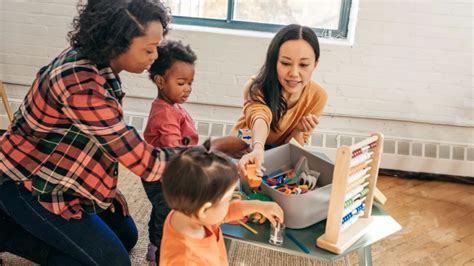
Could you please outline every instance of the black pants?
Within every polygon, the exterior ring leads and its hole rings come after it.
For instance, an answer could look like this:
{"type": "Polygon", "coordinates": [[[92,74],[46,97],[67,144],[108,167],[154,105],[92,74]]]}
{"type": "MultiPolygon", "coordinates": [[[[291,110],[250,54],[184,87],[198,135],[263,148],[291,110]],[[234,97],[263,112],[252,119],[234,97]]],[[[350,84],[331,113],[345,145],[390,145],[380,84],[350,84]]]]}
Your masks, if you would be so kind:
{"type": "Polygon", "coordinates": [[[159,264],[161,239],[162,239],[164,222],[170,210],[164,198],[162,189],[162,185],[160,181],[148,182],[141,180],[148,198],[152,204],[152,210],[148,224],[148,230],[150,242],[157,247],[156,256],[156,260],[159,264]]]}

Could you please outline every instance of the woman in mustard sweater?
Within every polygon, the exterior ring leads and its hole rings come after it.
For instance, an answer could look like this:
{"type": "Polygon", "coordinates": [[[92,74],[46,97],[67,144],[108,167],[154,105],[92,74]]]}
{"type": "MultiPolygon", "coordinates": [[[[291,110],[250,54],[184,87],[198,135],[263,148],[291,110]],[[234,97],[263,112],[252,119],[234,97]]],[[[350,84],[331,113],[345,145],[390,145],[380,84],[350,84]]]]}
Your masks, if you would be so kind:
{"type": "Polygon", "coordinates": [[[243,166],[251,162],[257,164],[257,169],[261,168],[265,146],[270,147],[278,146],[287,143],[294,137],[300,144],[304,145],[314,129],[319,122],[319,118],[327,101],[327,93],[319,84],[311,80],[312,75],[319,61],[320,52],[318,39],[314,31],[308,27],[292,24],[281,29],[273,38],[268,49],[265,63],[260,70],[256,77],[252,78],[246,86],[244,93],[245,102],[242,115],[237,122],[232,130],[232,134],[237,134],[238,129],[250,129],[252,134],[252,143],[253,151],[242,158],[239,164],[243,166]]]}

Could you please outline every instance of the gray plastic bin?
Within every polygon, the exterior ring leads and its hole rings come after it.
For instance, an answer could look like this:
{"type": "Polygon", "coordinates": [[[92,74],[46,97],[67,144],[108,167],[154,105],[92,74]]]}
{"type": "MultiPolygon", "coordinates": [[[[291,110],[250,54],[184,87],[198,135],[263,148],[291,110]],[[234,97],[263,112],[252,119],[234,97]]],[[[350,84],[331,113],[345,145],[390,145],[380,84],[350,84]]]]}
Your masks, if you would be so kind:
{"type": "MultiPolygon", "coordinates": [[[[264,166],[266,169],[265,173],[272,173],[288,166],[294,167],[302,155],[307,156],[309,168],[321,173],[317,183],[318,188],[309,192],[298,195],[287,195],[273,189],[263,182],[257,192],[268,195],[284,209],[285,226],[292,229],[298,229],[307,227],[312,225],[327,218],[327,214],[332,183],[332,178],[334,166],[331,162],[318,156],[295,145],[291,144],[286,144],[279,147],[269,150],[265,152],[265,159],[264,166]]],[[[248,191],[248,187],[244,183],[245,190],[248,191]]]]}

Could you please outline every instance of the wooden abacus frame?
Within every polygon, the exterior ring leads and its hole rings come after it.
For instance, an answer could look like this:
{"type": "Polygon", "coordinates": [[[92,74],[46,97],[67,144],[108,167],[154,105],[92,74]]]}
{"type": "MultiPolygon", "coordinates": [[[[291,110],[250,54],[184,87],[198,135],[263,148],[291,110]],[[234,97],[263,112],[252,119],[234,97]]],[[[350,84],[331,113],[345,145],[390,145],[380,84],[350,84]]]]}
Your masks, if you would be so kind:
{"type": "Polygon", "coordinates": [[[363,235],[367,230],[372,220],[371,214],[380,162],[380,157],[383,147],[383,134],[379,133],[374,133],[371,137],[367,138],[356,144],[350,147],[346,146],[342,146],[337,149],[336,158],[333,175],[332,187],[325,233],[317,239],[316,243],[319,247],[338,254],[343,252],[363,235]],[[359,217],[353,217],[353,224],[341,231],[343,215],[345,210],[346,193],[351,192],[356,186],[367,186],[368,191],[363,202],[365,204],[363,214],[359,217]],[[373,143],[375,143],[375,147],[369,150],[374,153],[368,158],[351,167],[351,161],[361,156],[368,156],[363,153],[353,156],[353,153],[366,148],[373,143]],[[363,176],[354,180],[349,185],[348,178],[356,173],[368,168],[371,167],[363,176]]]}

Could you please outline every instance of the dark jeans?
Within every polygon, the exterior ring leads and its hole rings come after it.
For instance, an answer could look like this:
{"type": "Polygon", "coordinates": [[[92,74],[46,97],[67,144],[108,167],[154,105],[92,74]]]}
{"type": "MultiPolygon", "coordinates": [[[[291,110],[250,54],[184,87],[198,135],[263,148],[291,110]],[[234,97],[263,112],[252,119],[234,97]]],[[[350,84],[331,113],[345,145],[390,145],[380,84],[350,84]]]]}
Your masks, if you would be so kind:
{"type": "Polygon", "coordinates": [[[164,222],[170,210],[164,198],[162,189],[162,185],[160,181],[148,182],[141,180],[148,198],[152,204],[152,210],[149,221],[148,225],[148,229],[150,242],[158,248],[156,252],[156,261],[159,262],[160,254],[160,248],[163,231],[164,222]]]}
{"type": "Polygon", "coordinates": [[[32,196],[30,192],[22,186],[10,181],[0,185],[0,208],[7,217],[0,217],[0,240],[5,239],[3,250],[29,259],[44,265],[131,265],[128,251],[134,247],[138,239],[138,231],[132,218],[123,216],[120,204],[115,203],[115,214],[107,210],[99,214],[82,213],[82,219],[73,219],[67,220],[48,211],[38,203],[37,197],[32,196]]]}

